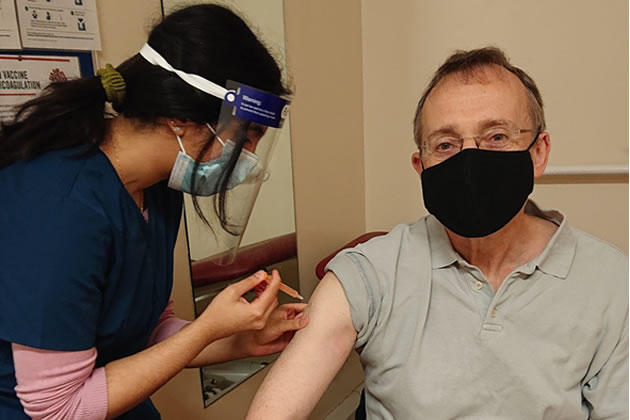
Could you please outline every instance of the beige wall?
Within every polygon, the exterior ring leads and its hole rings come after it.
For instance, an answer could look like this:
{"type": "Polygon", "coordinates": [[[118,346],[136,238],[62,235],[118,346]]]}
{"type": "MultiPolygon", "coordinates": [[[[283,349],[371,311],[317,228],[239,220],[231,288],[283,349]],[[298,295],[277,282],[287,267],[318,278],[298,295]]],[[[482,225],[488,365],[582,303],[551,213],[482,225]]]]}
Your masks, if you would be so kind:
{"type": "MultiPolygon", "coordinates": [[[[410,166],[410,156],[414,149],[411,123],[417,101],[432,74],[453,50],[495,45],[503,48],[515,64],[523,68],[536,80],[545,101],[547,122],[552,141],[551,165],[628,164],[628,3],[624,0],[562,0],[548,1],[434,0],[430,1],[400,0],[395,4],[370,0],[362,0],[365,185],[366,230],[388,229],[398,223],[414,219],[424,214],[419,179],[410,166]]],[[[544,206],[563,209],[573,225],[597,235],[628,251],[628,193],[627,177],[624,183],[608,185],[580,184],[574,179],[567,184],[536,186],[534,195],[544,206]]]]}
{"type": "Polygon", "coordinates": [[[365,206],[362,102],[363,98],[360,0],[334,1],[307,1],[285,0],[285,19],[287,38],[288,64],[294,80],[296,94],[292,109],[292,138],[296,215],[301,291],[304,296],[310,296],[317,282],[314,272],[316,264],[329,253],[365,231],[365,206]]]}
{"type": "Polygon", "coordinates": [[[102,51],[96,53],[97,67],[103,67],[107,62],[115,66],[136,53],[146,41],[147,36],[152,27],[161,19],[161,9],[160,0],[96,0],[101,35],[102,51]]]}

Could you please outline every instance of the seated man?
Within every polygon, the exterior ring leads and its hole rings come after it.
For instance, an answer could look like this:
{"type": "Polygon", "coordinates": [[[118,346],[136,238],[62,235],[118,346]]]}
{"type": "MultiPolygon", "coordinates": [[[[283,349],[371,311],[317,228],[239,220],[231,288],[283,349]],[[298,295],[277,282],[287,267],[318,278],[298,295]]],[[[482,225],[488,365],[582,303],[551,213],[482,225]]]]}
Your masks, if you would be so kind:
{"type": "Polygon", "coordinates": [[[529,198],[535,179],[543,175],[550,149],[550,137],[545,128],[542,98],[533,80],[522,70],[511,65],[499,49],[485,48],[452,55],[438,70],[417,106],[414,128],[418,151],[412,155],[412,163],[420,176],[425,204],[431,215],[409,224],[399,225],[388,234],[338,254],[327,266],[328,272],[315,290],[307,311],[311,325],[299,332],[272,368],[250,407],[249,419],[306,419],[354,347],[359,352],[365,375],[367,418],[388,419],[628,419],[628,258],[619,250],[569,226],[561,211],[543,211],[529,198]]]}

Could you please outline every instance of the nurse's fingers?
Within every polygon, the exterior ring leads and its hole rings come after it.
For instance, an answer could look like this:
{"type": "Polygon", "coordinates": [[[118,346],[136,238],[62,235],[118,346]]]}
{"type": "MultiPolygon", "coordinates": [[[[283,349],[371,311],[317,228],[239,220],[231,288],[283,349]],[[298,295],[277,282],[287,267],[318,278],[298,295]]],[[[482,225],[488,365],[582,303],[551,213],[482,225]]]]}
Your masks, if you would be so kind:
{"type": "Polygon", "coordinates": [[[281,283],[281,279],[279,274],[277,270],[272,270],[271,280],[267,279],[268,283],[268,287],[258,295],[252,304],[260,308],[264,308],[265,314],[268,315],[268,310],[271,306],[272,310],[277,306],[277,294],[281,283]]]}
{"type": "Polygon", "coordinates": [[[263,313],[262,319],[266,325],[269,319],[269,318],[275,309],[277,308],[278,304],[277,298],[275,298],[271,305],[265,309],[263,309],[264,311],[264,315],[263,313]]]}
{"type": "Polygon", "coordinates": [[[253,290],[255,291],[257,295],[261,293],[267,288],[268,285],[269,284],[265,281],[256,285],[253,290]]]}
{"type": "Polygon", "coordinates": [[[262,282],[264,282],[267,275],[266,271],[260,270],[253,275],[245,279],[231,285],[230,287],[236,295],[237,293],[239,297],[253,289],[262,282]]]}
{"type": "Polygon", "coordinates": [[[304,312],[308,304],[302,303],[291,303],[289,304],[285,304],[281,306],[282,312],[283,310],[283,315],[284,319],[294,319],[299,317],[304,316],[304,312]]]}
{"type": "Polygon", "coordinates": [[[287,332],[300,330],[308,325],[309,321],[309,317],[299,317],[301,318],[296,318],[288,320],[283,320],[278,326],[278,332],[283,333],[283,334],[287,332]]]}

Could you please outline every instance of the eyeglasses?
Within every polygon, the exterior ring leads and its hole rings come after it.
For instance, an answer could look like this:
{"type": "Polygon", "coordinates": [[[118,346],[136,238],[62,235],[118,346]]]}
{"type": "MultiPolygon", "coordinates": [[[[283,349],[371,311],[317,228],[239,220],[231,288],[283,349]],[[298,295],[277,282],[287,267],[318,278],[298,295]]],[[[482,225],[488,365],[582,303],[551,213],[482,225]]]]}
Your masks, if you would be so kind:
{"type": "Polygon", "coordinates": [[[450,134],[438,134],[430,137],[423,143],[421,147],[426,153],[429,158],[440,161],[448,159],[462,150],[465,139],[472,138],[479,149],[484,150],[505,151],[518,150],[522,148],[518,141],[523,133],[530,133],[536,131],[531,129],[523,129],[505,126],[496,126],[486,130],[479,135],[475,136],[460,137],[450,134]]]}

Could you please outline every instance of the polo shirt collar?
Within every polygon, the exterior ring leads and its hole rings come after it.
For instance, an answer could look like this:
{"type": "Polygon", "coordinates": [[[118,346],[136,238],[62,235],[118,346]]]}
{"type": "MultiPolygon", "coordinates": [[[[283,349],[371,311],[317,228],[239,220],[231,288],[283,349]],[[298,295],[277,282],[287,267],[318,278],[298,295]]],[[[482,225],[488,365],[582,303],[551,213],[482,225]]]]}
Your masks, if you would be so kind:
{"type": "MultiPolygon", "coordinates": [[[[557,225],[556,231],[543,251],[532,263],[524,266],[525,271],[529,267],[533,273],[534,267],[536,267],[545,273],[560,278],[566,278],[568,274],[575,255],[577,238],[569,226],[563,213],[557,210],[541,210],[531,199],[526,202],[525,213],[543,218],[557,225]]],[[[427,225],[431,255],[432,269],[446,267],[458,261],[458,254],[453,248],[444,227],[433,215],[428,215],[427,220],[427,225]]]]}
{"type": "Polygon", "coordinates": [[[444,227],[432,214],[427,217],[427,226],[431,256],[432,268],[442,268],[450,265],[456,262],[458,258],[456,251],[454,250],[444,227]]]}
{"type": "Polygon", "coordinates": [[[572,230],[568,225],[564,214],[558,210],[541,210],[534,201],[528,200],[525,209],[525,213],[545,219],[557,225],[558,227],[547,245],[543,251],[535,260],[535,266],[543,272],[559,278],[566,278],[570,270],[571,265],[574,259],[577,245],[577,238],[572,230]]]}

